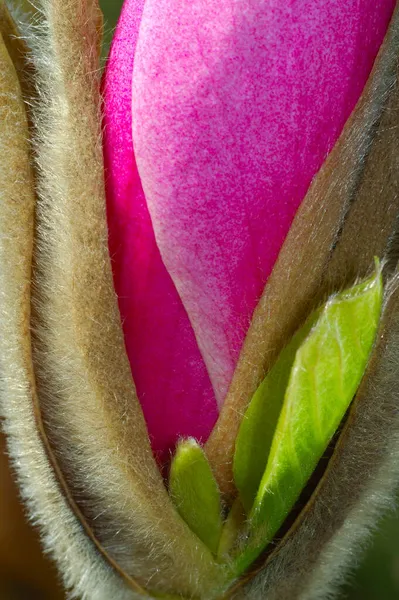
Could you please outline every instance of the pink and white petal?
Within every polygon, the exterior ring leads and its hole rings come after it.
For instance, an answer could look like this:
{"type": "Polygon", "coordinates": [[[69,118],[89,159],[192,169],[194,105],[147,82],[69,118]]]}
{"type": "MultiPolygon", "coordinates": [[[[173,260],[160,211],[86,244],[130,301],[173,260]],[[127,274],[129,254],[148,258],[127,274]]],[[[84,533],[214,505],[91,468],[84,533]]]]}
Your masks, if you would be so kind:
{"type": "Polygon", "coordinates": [[[104,84],[104,151],[106,166],[107,206],[112,264],[123,324],[126,346],[139,398],[142,405],[154,451],[160,460],[164,462],[179,436],[193,436],[200,440],[207,438],[216,420],[218,413],[213,390],[188,317],[159,253],[135,161],[132,137],[132,75],[135,50],[144,0],[126,0],[117,28],[107,66],[104,84]]]}
{"type": "Polygon", "coordinates": [[[316,173],[337,139],[364,86],[387,27],[395,0],[353,0],[266,0],[147,0],[144,8],[133,71],[133,137],[137,163],[158,245],[166,267],[176,286],[191,321],[219,403],[223,402],[251,317],[299,205],[316,173]]]}

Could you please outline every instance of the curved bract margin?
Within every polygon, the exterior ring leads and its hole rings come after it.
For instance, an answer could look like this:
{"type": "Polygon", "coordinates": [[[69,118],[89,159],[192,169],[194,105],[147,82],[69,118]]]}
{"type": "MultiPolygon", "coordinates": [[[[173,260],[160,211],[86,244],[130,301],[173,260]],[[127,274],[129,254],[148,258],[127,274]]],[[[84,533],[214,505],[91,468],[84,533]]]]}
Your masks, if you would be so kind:
{"type": "MultiPolygon", "coordinates": [[[[29,33],[39,95],[33,112],[38,189],[36,205],[31,181],[29,205],[20,192],[1,208],[5,240],[12,240],[12,244],[3,244],[1,262],[9,267],[1,273],[4,280],[2,301],[3,329],[1,359],[7,361],[2,372],[7,419],[11,453],[19,469],[22,486],[30,501],[32,517],[42,524],[44,538],[61,568],[67,587],[81,598],[129,598],[145,594],[147,584],[165,592],[181,591],[189,596],[206,594],[220,573],[209,552],[188,529],[175,510],[152,455],[144,420],[136,396],[125,351],[108,255],[102,159],[98,53],[101,20],[97,2],[40,2],[40,29],[29,33]],[[33,292],[34,335],[31,340],[31,288],[33,292]],[[35,269],[31,270],[33,244],[35,269]]],[[[1,163],[9,170],[2,182],[20,182],[21,162],[1,163]]],[[[30,177],[32,163],[25,130],[11,133],[23,140],[30,177]]]]}
{"type": "MultiPolygon", "coordinates": [[[[150,595],[143,588],[159,589],[167,597],[179,594],[209,600],[220,585],[220,573],[210,554],[175,512],[153,460],[124,349],[107,248],[99,108],[98,33],[98,8],[95,2],[41,0],[41,33],[30,33],[42,97],[36,116],[39,193],[36,207],[27,120],[18,77],[9,48],[2,44],[0,83],[6,90],[1,106],[9,126],[0,130],[1,163],[0,192],[0,262],[9,268],[0,270],[0,346],[2,405],[10,451],[32,519],[40,524],[46,548],[52,552],[74,597],[86,600],[128,600],[150,595]],[[34,294],[35,336],[30,340],[32,259],[35,242],[34,294]],[[64,481],[57,478],[52,459],[57,464],[64,481]],[[128,579],[138,579],[135,592],[128,579]],[[119,575],[107,557],[120,567],[119,575]],[[71,495],[69,499],[61,485],[65,484],[71,495]]],[[[381,509],[388,504],[397,480],[398,447],[397,394],[399,327],[399,301],[392,273],[396,266],[395,218],[398,213],[397,179],[399,154],[397,134],[398,9],[394,17],[365,93],[337,146],[314,183],[296,219],[255,316],[230,396],[227,410],[206,449],[226,499],[231,493],[231,455],[239,421],[231,416],[240,414],[277,355],[314,307],[328,295],[367,273],[374,255],[385,256],[388,291],[378,344],[326,473],[294,526],[258,571],[251,571],[229,595],[237,598],[322,599],[339,578],[353,551],[381,509]]]]}

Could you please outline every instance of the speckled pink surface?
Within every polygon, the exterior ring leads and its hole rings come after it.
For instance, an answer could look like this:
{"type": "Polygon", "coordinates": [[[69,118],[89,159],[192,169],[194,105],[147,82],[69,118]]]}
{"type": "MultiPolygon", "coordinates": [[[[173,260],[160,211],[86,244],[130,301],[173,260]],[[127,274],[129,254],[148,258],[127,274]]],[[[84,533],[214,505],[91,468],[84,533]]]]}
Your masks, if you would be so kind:
{"type": "Polygon", "coordinates": [[[125,4],[113,42],[104,84],[105,110],[104,114],[106,179],[111,260],[123,323],[126,345],[138,394],[143,408],[154,451],[162,462],[166,460],[178,437],[192,435],[199,439],[206,437],[216,421],[218,413],[213,390],[188,317],[171,279],[163,264],[155,239],[152,226],[135,161],[132,142],[131,87],[135,45],[144,0],[128,0],[125,4]]]}
{"type": "Polygon", "coordinates": [[[164,456],[180,434],[206,439],[217,416],[217,405],[223,402],[251,316],[273,266],[296,211],[311,182],[340,133],[365,84],[395,4],[394,0],[284,0],[145,0],[127,1],[116,33],[107,70],[105,92],[105,145],[111,254],[129,358],[155,451],[164,456]]]}

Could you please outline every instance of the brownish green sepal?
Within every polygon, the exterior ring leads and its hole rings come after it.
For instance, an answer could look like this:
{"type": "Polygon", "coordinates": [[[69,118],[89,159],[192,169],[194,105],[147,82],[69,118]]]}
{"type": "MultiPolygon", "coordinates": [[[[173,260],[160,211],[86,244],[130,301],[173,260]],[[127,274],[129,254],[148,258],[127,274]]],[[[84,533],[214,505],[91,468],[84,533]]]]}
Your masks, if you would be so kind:
{"type": "MultiPolygon", "coordinates": [[[[297,347],[285,390],[281,411],[275,429],[266,468],[249,515],[250,540],[236,561],[236,573],[241,572],[247,568],[273,538],[293,507],[339,426],[357,390],[365,370],[376,335],[381,313],[383,290],[381,270],[377,263],[376,272],[369,279],[331,298],[304,326],[305,335],[296,334],[303,339],[299,347],[293,338],[292,344],[297,347]]],[[[282,353],[274,369],[281,369],[289,363],[282,353]]],[[[268,398],[268,402],[272,403],[274,398],[268,398]]],[[[266,378],[275,376],[271,372],[266,378]]],[[[281,396],[277,400],[281,405],[281,396]]]]}
{"type": "Polygon", "coordinates": [[[191,529],[213,553],[217,554],[222,528],[221,506],[219,489],[203,450],[194,438],[179,441],[176,452],[171,464],[169,483],[169,491],[179,513],[191,529]]]}
{"type": "Polygon", "coordinates": [[[246,514],[240,499],[238,497],[233,504],[229,513],[224,523],[219,543],[218,554],[218,558],[220,562],[230,562],[233,550],[239,540],[239,535],[245,532],[246,524],[246,514]]]}

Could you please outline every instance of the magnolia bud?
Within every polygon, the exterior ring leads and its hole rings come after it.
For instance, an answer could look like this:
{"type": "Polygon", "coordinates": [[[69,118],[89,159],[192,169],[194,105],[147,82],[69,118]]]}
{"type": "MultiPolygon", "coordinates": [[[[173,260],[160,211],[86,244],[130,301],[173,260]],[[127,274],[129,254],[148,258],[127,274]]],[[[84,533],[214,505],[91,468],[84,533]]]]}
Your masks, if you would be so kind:
{"type": "Polygon", "coordinates": [[[315,178],[298,211],[252,319],[227,397],[209,440],[203,446],[195,439],[181,439],[168,468],[160,469],[154,457],[127,355],[111,268],[106,217],[102,136],[100,53],[102,22],[97,0],[39,0],[38,25],[26,28],[27,47],[15,37],[14,25],[4,3],[0,3],[0,199],[0,397],[9,451],[24,500],[33,520],[39,525],[44,546],[56,561],[66,587],[74,596],[88,600],[159,598],[304,600],[323,598],[334,589],[381,511],[391,503],[398,479],[399,432],[397,379],[399,374],[398,189],[399,13],[396,9],[364,92],[335,146],[315,178]]]}

